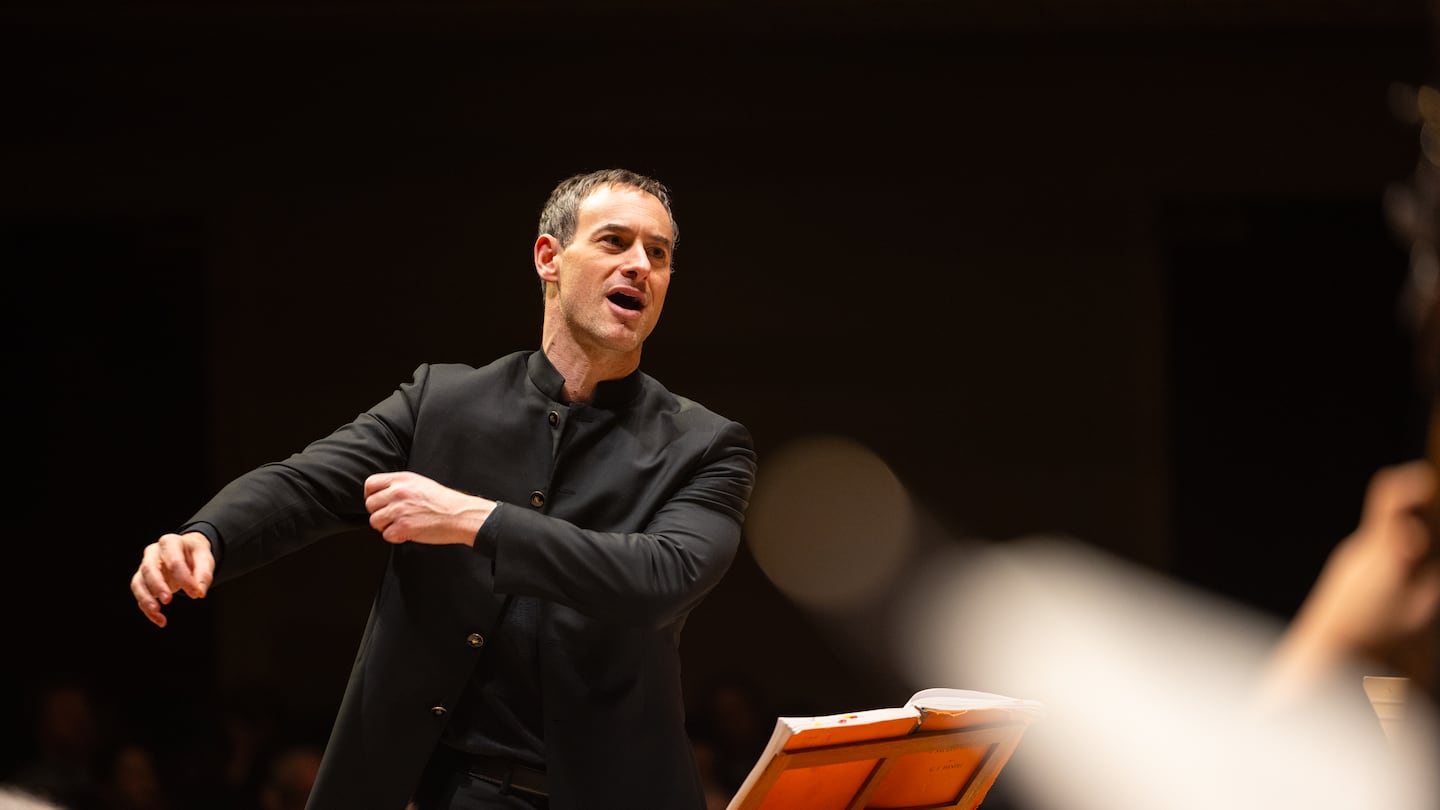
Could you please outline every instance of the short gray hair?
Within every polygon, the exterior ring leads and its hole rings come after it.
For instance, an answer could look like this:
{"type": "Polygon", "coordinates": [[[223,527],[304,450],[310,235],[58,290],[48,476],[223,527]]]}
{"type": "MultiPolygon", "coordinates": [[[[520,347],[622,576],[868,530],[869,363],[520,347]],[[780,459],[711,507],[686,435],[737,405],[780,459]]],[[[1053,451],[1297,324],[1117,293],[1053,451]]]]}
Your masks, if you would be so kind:
{"type": "Polygon", "coordinates": [[[678,241],[678,227],[672,209],[669,191],[663,184],[652,178],[623,169],[607,169],[572,176],[560,182],[551,193],[541,213],[537,235],[549,234],[558,240],[562,248],[569,245],[577,228],[579,205],[596,189],[603,186],[631,187],[650,194],[661,202],[670,218],[672,246],[678,241]]]}

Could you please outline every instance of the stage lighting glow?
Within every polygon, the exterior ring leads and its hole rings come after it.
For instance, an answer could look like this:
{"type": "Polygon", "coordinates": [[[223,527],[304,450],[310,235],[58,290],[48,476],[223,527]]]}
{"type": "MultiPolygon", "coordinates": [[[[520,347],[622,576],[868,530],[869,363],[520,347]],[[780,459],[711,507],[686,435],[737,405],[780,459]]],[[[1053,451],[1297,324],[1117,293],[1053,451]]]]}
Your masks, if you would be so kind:
{"type": "Polygon", "coordinates": [[[747,540],[758,565],[779,590],[804,607],[821,610],[854,609],[886,591],[900,571],[912,547],[910,498],[892,470],[871,451],[853,440],[820,436],[799,440],[769,455],[759,474],[747,518],[747,540]]]}

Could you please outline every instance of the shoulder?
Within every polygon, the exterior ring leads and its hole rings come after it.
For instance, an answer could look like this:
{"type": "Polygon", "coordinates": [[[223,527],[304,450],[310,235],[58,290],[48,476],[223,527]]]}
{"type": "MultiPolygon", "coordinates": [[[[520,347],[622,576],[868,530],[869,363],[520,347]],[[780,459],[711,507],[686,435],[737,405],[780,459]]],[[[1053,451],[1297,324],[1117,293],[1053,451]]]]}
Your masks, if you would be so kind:
{"type": "Polygon", "coordinates": [[[461,363],[425,363],[415,368],[412,383],[427,388],[445,388],[492,384],[524,376],[529,352],[519,351],[498,358],[488,364],[477,366],[461,363]]]}
{"type": "Polygon", "coordinates": [[[424,363],[414,368],[411,379],[401,384],[395,394],[414,411],[439,409],[448,410],[460,407],[484,407],[491,404],[498,405],[512,398],[524,383],[527,352],[517,352],[499,358],[485,365],[478,367],[461,363],[424,363]]]}
{"type": "Polygon", "coordinates": [[[728,434],[746,446],[750,444],[749,432],[743,424],[716,412],[695,400],[672,392],[652,376],[642,374],[642,385],[641,406],[648,414],[660,416],[673,423],[678,431],[700,431],[715,434],[728,434]]]}

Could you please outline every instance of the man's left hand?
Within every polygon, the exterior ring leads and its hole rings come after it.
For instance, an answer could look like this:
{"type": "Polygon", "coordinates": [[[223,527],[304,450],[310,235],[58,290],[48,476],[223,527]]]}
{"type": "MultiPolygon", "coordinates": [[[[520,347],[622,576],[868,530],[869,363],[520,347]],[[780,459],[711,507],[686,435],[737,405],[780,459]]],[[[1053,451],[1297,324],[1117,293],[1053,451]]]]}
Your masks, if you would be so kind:
{"type": "Polygon", "coordinates": [[[365,506],[370,515],[370,525],[381,533],[386,541],[392,543],[414,542],[433,545],[456,544],[473,545],[476,533],[495,506],[493,501],[464,493],[444,486],[427,477],[411,472],[373,474],[365,480],[365,506]]]}

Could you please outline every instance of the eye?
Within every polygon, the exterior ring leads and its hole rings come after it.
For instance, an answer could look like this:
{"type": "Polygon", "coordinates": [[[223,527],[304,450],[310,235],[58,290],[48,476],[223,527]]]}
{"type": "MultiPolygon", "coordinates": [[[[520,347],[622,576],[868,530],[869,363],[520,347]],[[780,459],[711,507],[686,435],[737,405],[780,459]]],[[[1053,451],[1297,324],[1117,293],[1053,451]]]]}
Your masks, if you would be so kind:
{"type": "Polygon", "coordinates": [[[605,234],[600,237],[600,241],[606,244],[617,247],[623,247],[623,241],[617,234],[605,234]]]}
{"type": "Polygon", "coordinates": [[[659,262],[664,262],[668,261],[668,252],[663,248],[656,247],[649,250],[651,258],[659,262]]]}

